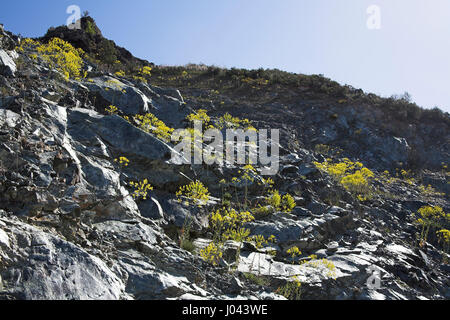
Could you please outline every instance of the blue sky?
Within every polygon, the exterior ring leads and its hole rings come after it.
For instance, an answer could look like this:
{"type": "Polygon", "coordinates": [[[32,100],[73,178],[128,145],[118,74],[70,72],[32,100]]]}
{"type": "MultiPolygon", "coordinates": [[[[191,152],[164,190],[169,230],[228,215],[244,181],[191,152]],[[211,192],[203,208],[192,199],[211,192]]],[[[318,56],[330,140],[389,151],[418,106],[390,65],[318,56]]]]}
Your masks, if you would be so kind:
{"type": "Polygon", "coordinates": [[[172,65],[183,65],[189,63],[201,63],[224,67],[261,68],[276,68],[292,72],[308,74],[322,74],[336,81],[384,96],[409,92],[416,103],[427,108],[437,106],[450,113],[450,0],[228,0],[224,1],[202,0],[94,0],[49,0],[31,1],[15,0],[2,3],[0,22],[10,31],[31,37],[43,35],[49,27],[65,24],[68,17],[66,9],[70,4],[78,5],[82,11],[88,10],[96,20],[104,35],[129,50],[135,55],[157,64],[172,65]],[[370,30],[367,26],[367,8],[373,4],[380,8],[381,30],[370,30]]]}

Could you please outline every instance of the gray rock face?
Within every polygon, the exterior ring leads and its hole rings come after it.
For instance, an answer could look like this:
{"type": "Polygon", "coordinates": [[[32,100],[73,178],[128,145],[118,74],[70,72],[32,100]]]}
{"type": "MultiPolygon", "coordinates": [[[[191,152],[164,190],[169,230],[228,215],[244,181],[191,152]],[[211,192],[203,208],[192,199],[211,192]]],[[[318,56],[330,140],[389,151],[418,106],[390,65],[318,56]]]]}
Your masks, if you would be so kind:
{"type": "Polygon", "coordinates": [[[114,105],[127,115],[134,115],[140,113],[144,113],[149,111],[149,104],[150,100],[138,89],[126,84],[115,78],[105,76],[100,78],[95,78],[87,84],[88,89],[92,92],[98,93],[107,101],[112,105],[114,105]]]}
{"type": "Polygon", "coordinates": [[[9,243],[0,242],[2,260],[4,265],[2,272],[4,288],[0,295],[3,299],[9,296],[20,299],[40,300],[44,299],[61,300],[85,299],[92,300],[113,300],[120,299],[124,291],[124,286],[121,280],[98,258],[91,255],[71,243],[17,221],[1,218],[0,223],[3,235],[6,229],[10,236],[9,243]]]}
{"type": "Polygon", "coordinates": [[[14,128],[19,121],[20,117],[21,116],[9,110],[4,109],[0,109],[0,125],[5,125],[11,128],[14,128]]]}
{"type": "Polygon", "coordinates": [[[0,73],[1,73],[7,76],[14,76],[14,75],[17,70],[17,68],[15,63],[11,57],[5,50],[1,49],[0,50],[0,73]]]}

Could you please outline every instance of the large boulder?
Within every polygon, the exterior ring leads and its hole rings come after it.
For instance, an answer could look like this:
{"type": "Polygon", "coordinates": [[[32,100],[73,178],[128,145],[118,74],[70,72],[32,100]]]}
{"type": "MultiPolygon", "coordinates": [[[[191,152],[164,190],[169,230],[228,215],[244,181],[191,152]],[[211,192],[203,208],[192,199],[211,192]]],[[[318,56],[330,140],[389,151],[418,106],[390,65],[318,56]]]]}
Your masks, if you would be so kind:
{"type": "MultiPolygon", "coordinates": [[[[144,113],[149,111],[149,106],[150,100],[140,90],[135,87],[118,80],[118,79],[107,76],[95,78],[89,80],[86,85],[90,92],[99,94],[108,104],[116,106],[120,111],[127,115],[134,115],[140,113],[144,113]]],[[[106,105],[101,107],[107,107],[106,105]]]]}

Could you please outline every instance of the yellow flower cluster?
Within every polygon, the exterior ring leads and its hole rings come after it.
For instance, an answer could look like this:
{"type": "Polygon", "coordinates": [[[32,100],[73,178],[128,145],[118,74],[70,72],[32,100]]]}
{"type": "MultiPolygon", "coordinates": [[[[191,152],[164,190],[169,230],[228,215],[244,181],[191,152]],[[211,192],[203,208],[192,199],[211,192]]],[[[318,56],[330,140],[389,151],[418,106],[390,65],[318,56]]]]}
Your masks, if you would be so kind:
{"type": "Polygon", "coordinates": [[[448,244],[450,241],[450,230],[444,229],[437,231],[437,234],[441,241],[448,244]]]}
{"type": "Polygon", "coordinates": [[[160,120],[154,115],[150,113],[145,114],[147,115],[138,115],[134,117],[135,121],[139,123],[139,127],[144,131],[156,135],[160,139],[164,141],[169,142],[171,138],[171,135],[174,131],[174,129],[167,126],[164,122],[160,120]]]}
{"type": "Polygon", "coordinates": [[[241,78],[241,81],[245,83],[256,85],[264,86],[269,84],[269,80],[267,79],[259,78],[255,79],[248,77],[245,77],[241,78]]]}
{"type": "Polygon", "coordinates": [[[342,162],[336,163],[332,163],[330,158],[322,163],[314,162],[314,164],[319,170],[328,174],[337,182],[341,184],[344,188],[356,196],[361,201],[367,200],[370,196],[370,182],[375,177],[374,173],[359,162],[353,162],[346,157],[342,162]]]}
{"type": "Polygon", "coordinates": [[[36,48],[41,45],[41,43],[32,39],[28,38],[24,38],[20,43],[20,47],[16,47],[16,51],[20,52],[21,53],[32,52],[36,51],[36,48]]]}
{"type": "Polygon", "coordinates": [[[126,75],[124,71],[120,70],[120,71],[115,72],[115,75],[119,77],[125,77],[125,75],[126,75]]]}
{"type": "Polygon", "coordinates": [[[296,207],[296,203],[294,199],[290,194],[285,194],[287,195],[284,195],[281,201],[281,205],[282,211],[287,213],[292,212],[292,210],[296,207]]]}
{"type": "Polygon", "coordinates": [[[152,68],[149,66],[144,66],[144,67],[139,69],[138,74],[139,75],[134,75],[133,78],[134,80],[139,81],[146,83],[147,83],[147,79],[145,79],[151,76],[151,74],[152,68]]]}
{"type": "Polygon", "coordinates": [[[340,181],[344,176],[350,172],[353,172],[354,170],[363,168],[363,164],[359,162],[353,162],[347,158],[343,158],[342,162],[336,163],[332,163],[332,159],[327,159],[322,163],[314,162],[314,164],[319,170],[328,174],[333,177],[336,181],[340,181]]]}
{"type": "Polygon", "coordinates": [[[246,223],[250,222],[255,220],[254,216],[248,211],[239,212],[233,209],[229,209],[223,208],[224,209],[219,209],[212,213],[210,217],[210,225],[215,235],[215,240],[220,241],[225,241],[233,238],[238,235],[237,231],[246,223]]]}
{"type": "Polygon", "coordinates": [[[207,111],[208,110],[200,109],[195,112],[197,113],[193,113],[189,115],[188,115],[186,119],[190,122],[199,121],[203,122],[207,124],[210,122],[211,118],[208,116],[207,111]]]}
{"type": "Polygon", "coordinates": [[[309,256],[312,260],[307,262],[301,263],[304,265],[309,265],[313,267],[318,268],[322,266],[329,270],[328,271],[327,276],[336,279],[336,268],[333,262],[326,259],[317,259],[317,256],[313,255],[309,256]]]}
{"type": "Polygon", "coordinates": [[[272,186],[276,183],[272,180],[274,179],[269,178],[265,179],[263,178],[260,184],[261,185],[265,186],[266,187],[274,187],[272,186]]]}
{"type": "Polygon", "coordinates": [[[180,203],[184,197],[188,204],[192,202],[200,206],[209,200],[210,195],[207,187],[204,186],[200,181],[196,181],[191,183],[188,185],[180,187],[180,188],[176,195],[180,203]]]}
{"type": "Polygon", "coordinates": [[[80,79],[81,69],[83,65],[83,58],[82,58],[85,54],[82,49],[76,49],[69,43],[61,39],[57,38],[52,38],[48,44],[43,44],[36,47],[37,51],[42,57],[45,60],[49,63],[51,67],[55,67],[61,72],[62,72],[66,79],[73,78],[78,80],[80,79]]]}
{"type": "Polygon", "coordinates": [[[424,206],[419,209],[417,213],[421,216],[420,220],[421,220],[425,223],[434,223],[438,222],[441,218],[445,218],[447,216],[446,215],[441,207],[437,206],[424,206]]]}
{"type": "Polygon", "coordinates": [[[430,185],[429,185],[426,187],[422,185],[421,184],[418,188],[421,194],[426,197],[437,196],[445,196],[445,193],[441,193],[437,191],[430,185]]]}
{"type": "Polygon", "coordinates": [[[113,160],[118,163],[122,166],[127,167],[129,165],[130,161],[125,157],[118,157],[120,158],[113,160]]]}
{"type": "Polygon", "coordinates": [[[147,198],[148,192],[153,190],[153,186],[150,185],[148,181],[148,179],[146,179],[140,182],[130,182],[129,185],[135,189],[132,195],[134,199],[138,199],[142,197],[144,199],[142,200],[147,200],[147,198]]]}
{"type": "Polygon", "coordinates": [[[140,69],[140,73],[145,76],[151,76],[151,74],[152,68],[149,66],[144,66],[144,67],[140,69]]]}
{"type": "Polygon", "coordinates": [[[242,175],[240,179],[243,181],[253,182],[257,173],[256,169],[251,165],[249,164],[245,166],[244,165],[243,171],[239,171],[239,173],[242,173],[242,175]]]}
{"type": "Polygon", "coordinates": [[[342,178],[340,182],[344,187],[346,189],[352,193],[360,196],[364,196],[369,190],[369,183],[370,179],[374,177],[374,173],[370,170],[366,168],[362,168],[361,170],[358,170],[354,173],[346,176],[342,178]]]}
{"type": "Polygon", "coordinates": [[[269,195],[266,199],[267,204],[271,205],[276,211],[281,205],[281,197],[278,190],[271,190],[269,191],[269,195]]]}
{"type": "Polygon", "coordinates": [[[105,108],[105,111],[111,115],[117,114],[118,112],[118,108],[116,106],[110,105],[109,107],[105,108]]]}
{"type": "Polygon", "coordinates": [[[297,246],[291,248],[286,251],[291,257],[291,258],[295,259],[294,258],[301,255],[302,253],[297,246]]]}
{"type": "Polygon", "coordinates": [[[208,246],[200,251],[200,256],[207,262],[215,266],[216,265],[218,264],[223,255],[222,249],[213,242],[211,242],[208,246]]]}
{"type": "Polygon", "coordinates": [[[270,243],[276,243],[276,239],[274,235],[271,235],[269,238],[265,239],[263,235],[256,235],[249,237],[248,240],[253,243],[257,249],[261,249],[264,245],[268,245],[270,243]]]}
{"type": "Polygon", "coordinates": [[[282,198],[278,190],[269,190],[269,195],[266,199],[267,204],[273,207],[275,210],[280,211],[287,213],[290,213],[296,207],[296,203],[294,198],[289,194],[285,194],[282,198]]]}
{"type": "Polygon", "coordinates": [[[217,123],[217,127],[221,130],[225,128],[230,129],[240,129],[257,131],[251,124],[249,120],[247,119],[241,119],[237,117],[233,117],[231,114],[227,113],[223,116],[218,118],[217,123]]]}
{"type": "Polygon", "coordinates": [[[19,53],[28,53],[33,60],[37,60],[38,56],[37,54],[51,66],[49,67],[54,67],[63,74],[66,79],[73,78],[79,80],[81,77],[81,69],[83,65],[83,57],[86,55],[82,49],[76,49],[69,43],[59,38],[54,38],[49,41],[48,44],[42,44],[38,41],[28,38],[22,40],[20,46],[16,48],[19,53]]]}
{"type": "Polygon", "coordinates": [[[448,264],[448,254],[450,247],[450,230],[446,229],[442,229],[437,232],[437,235],[440,243],[442,243],[443,249],[443,259],[444,263],[448,264]]]}
{"type": "Polygon", "coordinates": [[[423,245],[427,240],[429,231],[432,227],[439,228],[441,225],[441,221],[444,220],[450,221],[450,214],[446,214],[441,207],[437,206],[424,206],[419,209],[416,214],[417,218],[416,223],[422,226],[420,237],[421,244],[423,245]]]}

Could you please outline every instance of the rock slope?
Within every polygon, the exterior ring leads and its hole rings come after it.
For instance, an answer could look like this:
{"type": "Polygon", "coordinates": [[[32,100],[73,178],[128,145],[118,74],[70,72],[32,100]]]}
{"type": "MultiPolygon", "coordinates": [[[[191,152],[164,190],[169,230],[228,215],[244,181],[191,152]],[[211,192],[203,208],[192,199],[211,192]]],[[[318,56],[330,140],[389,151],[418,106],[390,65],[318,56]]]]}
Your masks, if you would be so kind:
{"type": "MultiPolygon", "coordinates": [[[[211,89],[191,87],[185,81],[181,90],[153,85],[134,78],[112,73],[95,59],[85,59],[85,78],[68,80],[42,59],[35,59],[17,49],[20,45],[18,37],[0,28],[0,299],[285,299],[279,289],[296,277],[302,284],[301,299],[446,299],[450,297],[448,264],[442,262],[446,255],[433,234],[426,244],[418,245],[416,237],[420,231],[413,214],[424,205],[438,205],[448,212],[448,173],[439,166],[448,160],[449,115],[441,115],[437,123],[418,123],[394,134],[375,120],[384,119],[381,111],[367,107],[326,105],[328,100],[309,99],[304,95],[278,86],[260,90],[268,93],[279,91],[267,101],[262,93],[257,102],[233,89],[219,94],[219,103],[201,101],[202,95],[210,93],[211,89]],[[185,117],[201,107],[207,109],[215,118],[226,113],[249,118],[257,128],[281,128],[281,146],[280,171],[273,179],[280,192],[294,195],[296,206],[290,213],[274,211],[246,224],[251,234],[276,237],[276,244],[259,249],[249,242],[241,244],[230,241],[225,243],[224,255],[217,267],[207,263],[197,254],[211,242],[208,218],[223,196],[219,181],[223,179],[230,181],[240,168],[180,164],[170,160],[175,145],[141,129],[132,119],[134,115],[152,113],[171,128],[186,127],[185,117]],[[404,168],[411,162],[411,145],[423,160],[415,162],[415,179],[397,179],[392,183],[378,182],[377,191],[369,201],[360,202],[314,165],[329,156],[336,160],[346,156],[362,162],[379,176],[383,171],[404,168]],[[201,207],[178,202],[175,194],[179,187],[190,183],[189,179],[202,181],[212,194],[208,203],[201,207]],[[129,182],[148,179],[154,188],[146,200],[133,198],[129,182]],[[192,220],[190,236],[195,248],[189,251],[180,248],[180,237],[190,216],[192,220]],[[367,284],[374,272],[379,274],[381,286],[374,288],[367,284]],[[292,261],[286,251],[296,246],[303,253],[292,261]],[[126,156],[131,165],[124,167],[113,160],[126,156]],[[230,271],[236,251],[240,257],[236,270],[230,271]],[[119,114],[104,111],[110,105],[118,106],[119,114]],[[343,156],[330,149],[323,150],[325,145],[341,150],[343,156]],[[421,185],[432,186],[432,192],[424,192],[421,185]]],[[[85,29],[74,33],[63,27],[50,31],[41,41],[63,34],[63,39],[93,55],[103,38],[95,25],[95,34],[86,35],[85,29]]],[[[130,69],[148,64],[119,49],[117,57],[130,69]]],[[[261,196],[260,189],[252,185],[247,196],[257,201],[261,196]]],[[[165,80],[155,75],[155,82],[165,80]]]]}

